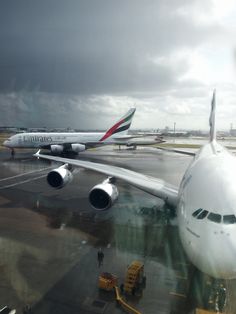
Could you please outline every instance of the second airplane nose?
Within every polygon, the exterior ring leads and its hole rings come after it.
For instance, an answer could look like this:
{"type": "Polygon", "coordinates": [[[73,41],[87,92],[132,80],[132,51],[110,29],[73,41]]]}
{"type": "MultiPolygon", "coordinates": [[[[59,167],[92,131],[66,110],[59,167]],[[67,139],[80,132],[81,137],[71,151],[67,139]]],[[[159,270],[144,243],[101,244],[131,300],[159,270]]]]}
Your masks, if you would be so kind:
{"type": "Polygon", "coordinates": [[[9,142],[10,144],[9,140],[5,140],[3,143],[3,146],[8,147],[9,147],[9,142]]]}

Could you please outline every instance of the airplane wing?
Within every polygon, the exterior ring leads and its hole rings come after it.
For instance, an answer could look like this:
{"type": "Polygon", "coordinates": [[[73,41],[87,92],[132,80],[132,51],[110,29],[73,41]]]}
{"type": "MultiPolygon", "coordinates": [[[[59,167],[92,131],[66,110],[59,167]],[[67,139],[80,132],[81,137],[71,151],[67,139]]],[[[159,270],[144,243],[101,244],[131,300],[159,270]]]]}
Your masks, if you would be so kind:
{"type": "Polygon", "coordinates": [[[40,158],[54,161],[59,162],[66,164],[91,170],[122,180],[150,194],[158,197],[162,199],[169,205],[175,207],[178,201],[178,188],[160,179],[149,176],[132,171],[127,169],[114,166],[97,163],[92,162],[59,157],[47,155],[40,154],[40,150],[33,156],[40,158]]]}
{"type": "Polygon", "coordinates": [[[112,144],[115,145],[123,145],[128,147],[135,146],[150,146],[158,144],[165,142],[165,141],[159,139],[154,140],[148,139],[144,140],[136,139],[132,139],[134,140],[122,141],[117,141],[112,144]]]}
{"type": "Polygon", "coordinates": [[[139,138],[154,137],[158,138],[159,136],[160,135],[148,134],[129,134],[121,136],[113,137],[113,139],[118,141],[121,140],[126,140],[139,138]]]}
{"type": "Polygon", "coordinates": [[[166,151],[171,152],[178,153],[191,156],[195,156],[196,154],[197,153],[193,152],[177,149],[167,148],[168,147],[155,146],[155,148],[166,151]]]}
{"type": "Polygon", "coordinates": [[[161,139],[138,139],[135,137],[127,137],[123,138],[114,138],[114,141],[96,142],[86,142],[85,145],[87,149],[99,147],[107,145],[123,145],[128,147],[133,146],[142,146],[153,145],[158,144],[166,142],[165,141],[161,139]]]}
{"type": "Polygon", "coordinates": [[[129,140],[125,145],[129,147],[132,146],[148,146],[153,145],[151,146],[162,143],[166,142],[160,139],[153,140],[149,139],[143,140],[137,140],[133,139],[135,140],[129,140]]]}

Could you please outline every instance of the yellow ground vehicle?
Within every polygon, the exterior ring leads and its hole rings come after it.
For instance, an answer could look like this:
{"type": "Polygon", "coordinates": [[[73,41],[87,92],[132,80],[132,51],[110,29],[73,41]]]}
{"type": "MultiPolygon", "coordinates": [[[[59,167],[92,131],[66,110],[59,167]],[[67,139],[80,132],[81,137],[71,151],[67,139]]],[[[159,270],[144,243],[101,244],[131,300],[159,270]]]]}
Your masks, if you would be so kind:
{"type": "Polygon", "coordinates": [[[142,262],[138,261],[133,261],[128,268],[126,275],[124,286],[124,292],[128,294],[135,294],[136,289],[144,282],[146,278],[144,276],[144,265],[142,262]]]}
{"type": "Polygon", "coordinates": [[[118,285],[118,278],[114,275],[110,273],[106,272],[104,272],[99,276],[98,285],[99,288],[104,290],[109,291],[113,290],[114,287],[118,285]]]}
{"type": "Polygon", "coordinates": [[[115,290],[116,297],[116,301],[128,311],[135,314],[141,314],[141,313],[130,305],[121,297],[120,292],[120,290],[122,294],[124,292],[127,294],[134,294],[136,289],[140,286],[139,285],[143,283],[145,279],[144,274],[144,264],[138,261],[133,261],[128,268],[127,271],[125,279],[125,283],[121,285],[122,287],[123,288],[118,288],[118,277],[110,273],[105,272],[103,273],[99,276],[98,285],[99,288],[108,291],[115,290]]]}

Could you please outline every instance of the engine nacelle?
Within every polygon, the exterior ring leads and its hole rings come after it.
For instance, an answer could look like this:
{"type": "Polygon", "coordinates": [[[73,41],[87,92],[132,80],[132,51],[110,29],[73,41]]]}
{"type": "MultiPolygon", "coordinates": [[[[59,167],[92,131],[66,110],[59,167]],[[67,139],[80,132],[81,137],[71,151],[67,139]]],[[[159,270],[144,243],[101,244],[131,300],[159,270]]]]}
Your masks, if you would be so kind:
{"type": "Polygon", "coordinates": [[[105,210],[109,209],[114,203],[117,199],[119,194],[117,187],[113,184],[108,180],[110,179],[106,180],[102,183],[97,185],[92,188],[89,194],[89,199],[90,203],[94,209],[102,211],[105,210]]]}
{"type": "Polygon", "coordinates": [[[64,150],[64,149],[63,145],[55,144],[56,145],[51,145],[50,148],[52,153],[57,154],[59,154],[63,152],[64,150]]]}
{"type": "Polygon", "coordinates": [[[72,171],[68,170],[68,165],[64,165],[60,167],[53,170],[48,173],[47,177],[47,181],[49,185],[55,188],[59,189],[63,187],[68,183],[72,181],[73,177],[72,171]]]}
{"type": "Polygon", "coordinates": [[[71,144],[71,149],[72,151],[77,153],[82,152],[86,150],[86,146],[82,144],[78,144],[74,143],[76,144],[71,144]]]}

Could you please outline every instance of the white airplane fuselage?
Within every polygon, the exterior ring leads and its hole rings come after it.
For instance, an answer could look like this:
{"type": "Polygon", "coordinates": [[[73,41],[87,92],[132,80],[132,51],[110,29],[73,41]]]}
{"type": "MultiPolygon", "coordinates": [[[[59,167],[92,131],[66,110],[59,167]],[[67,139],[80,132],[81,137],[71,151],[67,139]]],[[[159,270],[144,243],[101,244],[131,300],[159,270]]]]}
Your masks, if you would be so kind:
{"type": "Polygon", "coordinates": [[[87,149],[88,146],[94,145],[94,146],[106,143],[113,143],[116,139],[127,140],[127,133],[131,125],[132,120],[135,113],[136,108],[130,108],[128,112],[123,116],[105,132],[84,132],[62,133],[43,132],[43,133],[38,132],[34,133],[22,133],[14,135],[9,138],[3,142],[3,146],[5,146],[12,149],[12,153],[14,152],[14,148],[50,148],[53,153],[60,153],[70,151],[78,153],[87,149]]]}
{"type": "Polygon", "coordinates": [[[217,278],[223,278],[227,279],[236,278],[236,223],[235,219],[236,213],[236,159],[229,151],[214,141],[202,147],[187,170],[182,180],[179,191],[179,202],[177,208],[177,212],[180,237],[184,248],[189,258],[200,270],[217,278]]]}
{"type": "MultiPolygon", "coordinates": [[[[102,137],[104,133],[66,133],[56,133],[50,132],[52,133],[23,133],[14,135],[10,138],[4,142],[4,145],[10,148],[40,148],[46,146],[55,145],[60,144],[58,145],[69,143],[82,143],[95,142],[99,141],[102,137]]],[[[111,141],[111,138],[108,140],[111,141]]]]}

